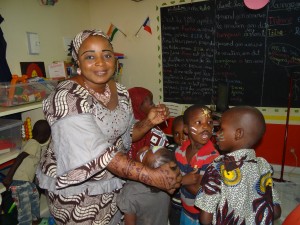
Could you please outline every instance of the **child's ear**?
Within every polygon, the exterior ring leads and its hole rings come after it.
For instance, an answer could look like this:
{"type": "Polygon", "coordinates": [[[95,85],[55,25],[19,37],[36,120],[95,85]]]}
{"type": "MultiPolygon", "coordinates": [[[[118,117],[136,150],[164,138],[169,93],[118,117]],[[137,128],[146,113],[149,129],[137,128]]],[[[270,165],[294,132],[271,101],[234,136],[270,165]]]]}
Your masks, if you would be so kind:
{"type": "Polygon", "coordinates": [[[243,138],[244,134],[244,132],[243,128],[238,128],[237,130],[236,128],[235,136],[235,140],[239,140],[243,138]]]}

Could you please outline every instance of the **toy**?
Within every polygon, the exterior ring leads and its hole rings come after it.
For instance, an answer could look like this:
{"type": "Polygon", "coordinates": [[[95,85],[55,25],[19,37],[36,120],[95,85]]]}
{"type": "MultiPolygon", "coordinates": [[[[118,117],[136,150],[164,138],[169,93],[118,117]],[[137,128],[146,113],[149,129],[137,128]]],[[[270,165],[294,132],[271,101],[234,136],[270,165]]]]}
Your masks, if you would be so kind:
{"type": "Polygon", "coordinates": [[[38,80],[34,79],[27,79],[27,75],[22,75],[20,78],[18,75],[14,75],[10,83],[0,83],[0,106],[12,106],[41,101],[56,87],[57,81],[46,81],[43,77],[38,80]]]}

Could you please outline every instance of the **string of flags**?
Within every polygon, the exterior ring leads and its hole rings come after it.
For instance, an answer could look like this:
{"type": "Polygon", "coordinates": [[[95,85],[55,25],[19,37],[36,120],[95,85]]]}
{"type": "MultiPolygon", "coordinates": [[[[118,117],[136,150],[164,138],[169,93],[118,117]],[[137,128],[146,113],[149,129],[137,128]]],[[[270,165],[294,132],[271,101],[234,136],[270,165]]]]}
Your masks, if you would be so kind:
{"type": "MultiPolygon", "coordinates": [[[[111,23],[109,28],[107,32],[108,37],[109,36],[111,42],[118,31],[119,31],[126,37],[128,36],[121,30],[113,24],[111,23]]],[[[137,36],[143,26],[143,28],[144,30],[151,34],[152,34],[152,32],[150,24],[150,20],[149,15],[145,20],[143,24],[142,24],[137,32],[136,32],[135,36],[137,37],[137,36]]]]}

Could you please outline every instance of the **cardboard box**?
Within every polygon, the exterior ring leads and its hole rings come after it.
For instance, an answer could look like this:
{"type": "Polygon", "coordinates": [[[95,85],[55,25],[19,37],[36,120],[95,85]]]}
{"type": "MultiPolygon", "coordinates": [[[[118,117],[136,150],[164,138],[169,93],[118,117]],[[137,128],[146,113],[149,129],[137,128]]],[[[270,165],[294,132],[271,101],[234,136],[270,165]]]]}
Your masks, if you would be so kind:
{"type": "Polygon", "coordinates": [[[48,66],[49,73],[49,77],[52,78],[67,78],[67,74],[66,65],[64,61],[57,61],[59,62],[54,62],[48,66]]]}

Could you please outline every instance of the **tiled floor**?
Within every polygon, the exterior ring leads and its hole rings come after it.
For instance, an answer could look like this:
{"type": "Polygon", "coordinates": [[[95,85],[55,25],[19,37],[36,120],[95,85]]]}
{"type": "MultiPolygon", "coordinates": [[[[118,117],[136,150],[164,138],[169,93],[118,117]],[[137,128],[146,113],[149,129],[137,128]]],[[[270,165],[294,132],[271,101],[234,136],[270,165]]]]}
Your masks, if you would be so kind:
{"type": "MultiPolygon", "coordinates": [[[[276,221],[274,225],[281,225],[284,220],[289,213],[299,204],[300,204],[300,177],[299,168],[296,169],[287,167],[283,170],[287,172],[283,173],[283,178],[281,182],[276,181],[274,182],[276,190],[278,191],[281,202],[282,213],[281,218],[276,221]]],[[[275,172],[273,177],[276,178],[280,178],[281,172],[281,168],[276,167],[274,168],[275,172]]]]}

